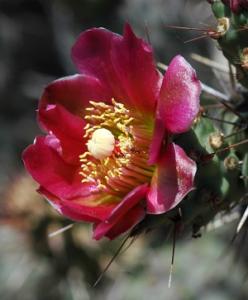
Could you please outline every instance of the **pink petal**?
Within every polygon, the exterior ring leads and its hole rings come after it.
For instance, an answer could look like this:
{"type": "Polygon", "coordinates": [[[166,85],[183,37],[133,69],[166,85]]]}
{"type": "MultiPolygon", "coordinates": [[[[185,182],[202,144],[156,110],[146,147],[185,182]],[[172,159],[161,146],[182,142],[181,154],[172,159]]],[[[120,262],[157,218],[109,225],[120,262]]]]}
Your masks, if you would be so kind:
{"type": "Polygon", "coordinates": [[[56,197],[64,199],[69,199],[89,196],[95,188],[86,184],[81,184],[81,176],[80,178],[78,167],[67,164],[61,156],[61,146],[59,140],[51,135],[44,137],[37,137],[34,144],[27,147],[23,153],[23,158],[26,169],[31,174],[35,181],[36,181],[48,191],[56,196],[56,197]]]}
{"type": "Polygon", "coordinates": [[[158,160],[160,155],[163,150],[163,142],[165,141],[165,137],[166,131],[164,126],[164,122],[161,119],[157,118],[155,120],[153,137],[151,143],[149,150],[149,159],[148,163],[151,165],[156,163],[158,160]]]}
{"type": "Polygon", "coordinates": [[[39,108],[42,109],[47,109],[47,106],[51,104],[58,104],[62,106],[67,110],[73,114],[77,115],[82,118],[84,117],[86,107],[89,107],[89,101],[102,101],[106,102],[110,101],[112,96],[109,90],[106,90],[106,88],[100,80],[92,76],[83,74],[85,75],[77,75],[65,77],[60,79],[56,80],[47,86],[44,92],[40,101],[39,108]]]}
{"type": "Polygon", "coordinates": [[[129,230],[135,226],[137,224],[144,218],[145,214],[144,207],[140,205],[137,205],[131,209],[126,215],[125,218],[121,218],[116,225],[114,225],[109,231],[108,230],[104,236],[108,237],[111,240],[115,239],[115,238],[128,230],[129,230]]]}
{"type": "Polygon", "coordinates": [[[146,113],[152,113],[155,111],[155,107],[161,84],[160,75],[155,67],[152,48],[149,44],[145,43],[142,39],[138,39],[133,32],[130,26],[126,24],[123,39],[118,43],[113,43],[112,62],[119,79],[130,100],[132,106],[146,113]]]}
{"type": "Polygon", "coordinates": [[[132,31],[130,26],[126,25],[123,37],[107,30],[103,28],[96,28],[88,30],[82,33],[78,39],[72,50],[72,57],[77,67],[82,74],[87,74],[99,78],[111,92],[116,101],[122,102],[131,108],[135,108],[144,112],[152,113],[154,110],[160,86],[160,77],[154,65],[152,50],[150,46],[142,40],[137,38],[132,31]]]}
{"type": "Polygon", "coordinates": [[[172,143],[167,146],[167,150],[158,162],[156,171],[152,179],[150,190],[148,194],[147,207],[148,213],[153,214],[159,214],[164,213],[170,210],[180,203],[185,196],[194,188],[193,182],[196,171],[196,166],[195,162],[190,159],[186,154],[182,148],[172,143]]]}
{"type": "Polygon", "coordinates": [[[163,120],[165,128],[172,133],[181,133],[187,131],[191,126],[199,111],[199,97],[201,90],[201,86],[199,81],[196,76],[195,70],[187,63],[183,57],[178,55],[172,60],[164,77],[160,94],[158,105],[157,117],[163,120]]]}
{"type": "Polygon", "coordinates": [[[97,222],[102,221],[108,217],[108,216],[116,205],[114,204],[94,206],[88,206],[78,203],[78,199],[74,200],[70,200],[60,199],[55,196],[42,187],[40,187],[38,192],[43,195],[56,210],[61,214],[71,219],[76,221],[97,222]]]}
{"type": "Polygon", "coordinates": [[[56,136],[60,141],[61,146],[62,150],[62,155],[66,162],[77,165],[79,164],[79,155],[83,153],[86,149],[85,142],[83,138],[84,133],[83,130],[85,123],[83,119],[71,113],[62,106],[58,104],[57,105],[51,104],[44,109],[38,109],[38,115],[39,121],[42,125],[44,129],[56,136]]]}
{"type": "Polygon", "coordinates": [[[85,108],[90,106],[89,100],[109,102],[111,99],[111,95],[109,95],[100,81],[94,77],[86,75],[75,75],[56,80],[47,86],[41,98],[38,113],[38,118],[41,125],[46,131],[51,132],[60,140],[63,158],[69,163],[75,164],[79,163],[78,156],[86,150],[85,145],[83,127],[85,126],[85,122],[83,118],[85,114],[85,108]]]}
{"type": "Polygon", "coordinates": [[[135,225],[144,217],[145,213],[143,206],[137,207],[138,204],[146,197],[147,189],[147,184],[142,185],[137,187],[128,194],[112,212],[107,219],[100,223],[95,226],[94,233],[94,238],[97,240],[105,236],[112,238],[121,233],[122,233],[131,227],[135,225]]]}
{"type": "Polygon", "coordinates": [[[101,221],[107,218],[116,205],[116,200],[111,201],[110,198],[108,203],[100,205],[97,204],[105,195],[97,191],[96,187],[89,184],[81,183],[81,178],[78,173],[79,171],[76,167],[66,164],[60,155],[61,147],[58,139],[51,135],[44,137],[38,137],[33,145],[29,146],[23,153],[23,158],[26,168],[32,176],[40,185],[39,192],[44,195],[55,208],[60,213],[74,220],[81,220],[93,222],[101,221]]]}

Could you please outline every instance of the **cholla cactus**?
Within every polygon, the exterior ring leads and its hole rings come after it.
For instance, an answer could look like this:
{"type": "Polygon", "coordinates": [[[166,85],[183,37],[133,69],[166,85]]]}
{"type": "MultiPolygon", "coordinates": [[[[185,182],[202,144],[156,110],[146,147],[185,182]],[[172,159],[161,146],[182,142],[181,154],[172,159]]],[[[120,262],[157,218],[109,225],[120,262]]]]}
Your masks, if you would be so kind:
{"type": "Polygon", "coordinates": [[[245,198],[247,194],[247,180],[248,158],[246,141],[247,135],[247,129],[245,124],[233,113],[226,108],[219,108],[215,117],[208,116],[211,110],[205,110],[199,118],[191,131],[177,138],[177,143],[184,148],[189,155],[197,162],[197,171],[195,179],[195,190],[192,192],[171,212],[161,216],[147,216],[143,223],[138,225],[133,232],[134,234],[148,228],[156,227],[162,223],[167,223],[169,227],[175,226],[175,223],[180,224],[179,228],[184,231],[191,231],[193,237],[198,236],[201,229],[214,219],[215,216],[219,213],[223,216],[230,213],[234,207],[236,207],[241,203],[245,203],[245,198]],[[214,123],[212,119],[221,120],[221,127],[214,123]]]}
{"type": "Polygon", "coordinates": [[[210,1],[214,14],[217,19],[217,29],[209,29],[206,34],[217,41],[221,50],[231,65],[235,66],[238,81],[242,84],[243,88],[235,90],[235,97],[230,97],[229,101],[220,100],[219,104],[213,103],[203,96],[201,100],[202,109],[191,131],[176,138],[176,142],[197,162],[197,171],[195,179],[195,190],[191,193],[171,212],[159,217],[147,216],[143,223],[138,225],[133,232],[135,234],[147,228],[155,227],[162,223],[174,226],[175,222],[180,224],[179,228],[192,230],[193,236],[198,236],[200,229],[214,219],[217,214],[225,215],[230,213],[234,207],[239,212],[239,205],[246,205],[248,182],[248,149],[247,145],[248,109],[247,101],[248,73],[248,1],[210,1]]]}
{"type": "Polygon", "coordinates": [[[232,1],[223,1],[217,0],[215,1],[210,1],[212,4],[212,9],[218,23],[218,30],[219,34],[216,38],[220,47],[228,61],[236,67],[237,73],[237,77],[240,83],[248,89],[248,0],[232,1]]]}

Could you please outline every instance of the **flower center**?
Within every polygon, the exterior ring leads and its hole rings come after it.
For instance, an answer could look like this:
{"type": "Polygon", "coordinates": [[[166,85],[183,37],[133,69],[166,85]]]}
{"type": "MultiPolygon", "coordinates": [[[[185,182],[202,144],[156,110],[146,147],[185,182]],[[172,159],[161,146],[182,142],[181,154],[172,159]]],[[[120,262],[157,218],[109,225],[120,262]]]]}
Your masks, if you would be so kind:
{"type": "Polygon", "coordinates": [[[84,138],[88,139],[87,145],[88,151],[80,155],[82,182],[90,182],[97,185],[98,189],[117,196],[122,196],[138,185],[150,181],[153,172],[153,168],[147,164],[148,158],[148,151],[152,135],[152,128],[145,124],[144,120],[132,113],[121,103],[119,103],[112,99],[112,104],[107,104],[100,102],[90,101],[91,107],[86,108],[86,112],[85,119],[87,123],[84,129],[85,133],[84,138]]]}

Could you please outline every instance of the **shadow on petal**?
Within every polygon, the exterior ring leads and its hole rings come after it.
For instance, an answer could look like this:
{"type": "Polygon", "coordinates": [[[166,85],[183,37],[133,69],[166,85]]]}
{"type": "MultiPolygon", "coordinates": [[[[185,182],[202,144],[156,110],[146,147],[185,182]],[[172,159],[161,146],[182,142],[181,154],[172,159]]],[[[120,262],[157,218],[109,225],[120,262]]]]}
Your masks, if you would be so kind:
{"type": "Polygon", "coordinates": [[[190,191],[194,189],[193,183],[196,170],[196,163],[189,158],[182,148],[172,143],[168,145],[165,153],[161,157],[157,164],[157,168],[152,179],[150,190],[148,194],[147,207],[148,213],[153,214],[159,214],[164,213],[170,210],[180,203],[183,199],[190,191]]]}

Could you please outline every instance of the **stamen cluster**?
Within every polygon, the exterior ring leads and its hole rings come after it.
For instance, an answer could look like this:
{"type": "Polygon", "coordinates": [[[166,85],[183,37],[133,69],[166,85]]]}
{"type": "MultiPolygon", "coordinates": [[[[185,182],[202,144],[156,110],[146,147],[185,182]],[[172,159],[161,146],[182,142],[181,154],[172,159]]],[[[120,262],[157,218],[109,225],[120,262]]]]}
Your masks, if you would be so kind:
{"type": "Polygon", "coordinates": [[[97,185],[100,190],[116,195],[121,196],[140,184],[145,182],[149,182],[153,172],[153,167],[147,165],[148,157],[148,151],[151,140],[152,130],[143,122],[139,116],[135,116],[122,104],[112,99],[110,104],[100,102],[90,101],[91,107],[86,108],[85,120],[88,121],[84,129],[85,133],[84,138],[88,139],[89,144],[93,134],[98,130],[103,128],[110,131],[113,135],[115,139],[115,144],[114,149],[110,155],[102,159],[97,159],[92,152],[88,151],[80,155],[81,169],[80,174],[83,177],[82,182],[91,182],[97,185]]]}

